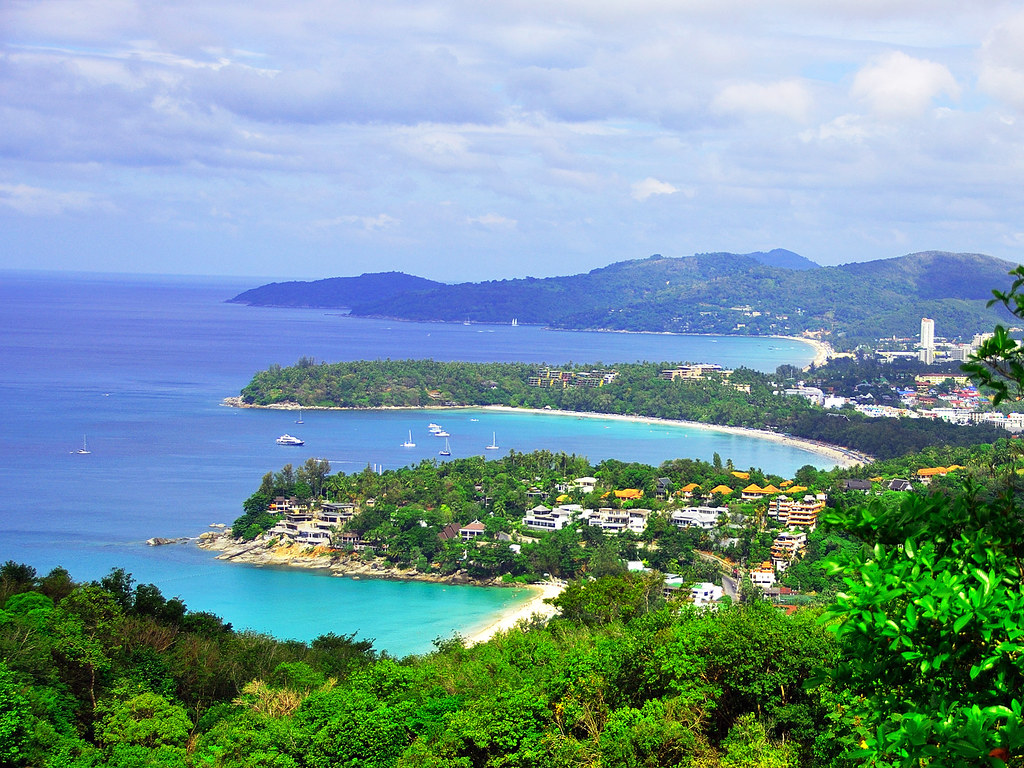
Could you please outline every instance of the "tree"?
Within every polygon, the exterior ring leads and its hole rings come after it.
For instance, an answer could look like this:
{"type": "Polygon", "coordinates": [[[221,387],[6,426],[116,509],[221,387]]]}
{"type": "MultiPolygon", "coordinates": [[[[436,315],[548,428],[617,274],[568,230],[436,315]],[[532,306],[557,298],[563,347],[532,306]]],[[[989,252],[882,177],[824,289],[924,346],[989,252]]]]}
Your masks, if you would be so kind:
{"type": "Polygon", "coordinates": [[[22,765],[27,757],[26,751],[29,735],[31,718],[29,704],[16,683],[13,675],[2,660],[0,660],[0,764],[11,766],[22,765]]]}
{"type": "MultiPolygon", "coordinates": [[[[1020,400],[1024,394],[1024,346],[1010,337],[1007,328],[1000,324],[994,328],[993,335],[982,343],[975,354],[961,368],[978,383],[994,391],[993,405],[997,405],[1005,399],[1020,400]]],[[[989,307],[1000,302],[1015,318],[1024,319],[1024,266],[1019,266],[1009,273],[1014,279],[1009,291],[993,290],[994,298],[988,302],[989,307]]]]}

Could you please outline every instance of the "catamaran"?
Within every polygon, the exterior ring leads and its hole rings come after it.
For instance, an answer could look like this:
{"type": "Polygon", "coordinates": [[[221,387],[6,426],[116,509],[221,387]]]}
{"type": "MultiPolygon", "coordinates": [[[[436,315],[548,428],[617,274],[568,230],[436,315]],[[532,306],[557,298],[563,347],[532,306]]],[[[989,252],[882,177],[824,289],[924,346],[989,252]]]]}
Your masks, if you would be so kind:
{"type": "Polygon", "coordinates": [[[496,442],[495,432],[492,432],[492,439],[491,444],[484,447],[488,450],[495,450],[500,449],[496,442]]]}
{"type": "Polygon", "coordinates": [[[412,439],[411,434],[411,429],[408,434],[408,440],[402,444],[402,447],[406,447],[408,448],[415,447],[415,444],[412,439]]]}
{"type": "Polygon", "coordinates": [[[451,452],[449,442],[446,437],[444,448],[440,452],[439,450],[439,455],[444,456],[451,456],[451,452]]]}
{"type": "Polygon", "coordinates": [[[304,424],[303,420],[302,411],[300,408],[299,411],[298,418],[295,423],[298,424],[304,424]]]}
{"type": "Polygon", "coordinates": [[[83,447],[79,449],[75,452],[78,454],[89,454],[92,452],[88,448],[85,434],[83,437],[83,447]]]}

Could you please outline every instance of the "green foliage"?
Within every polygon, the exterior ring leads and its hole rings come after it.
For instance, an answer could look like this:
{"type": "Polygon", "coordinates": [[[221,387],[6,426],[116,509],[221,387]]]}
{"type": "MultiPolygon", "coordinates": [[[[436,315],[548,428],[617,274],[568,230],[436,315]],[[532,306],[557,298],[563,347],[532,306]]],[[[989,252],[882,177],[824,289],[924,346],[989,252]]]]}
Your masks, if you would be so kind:
{"type": "Polygon", "coordinates": [[[0,659],[0,765],[18,766],[24,764],[27,754],[31,720],[29,703],[16,683],[15,677],[0,659]]]}
{"type": "Polygon", "coordinates": [[[556,327],[692,333],[793,334],[806,330],[824,329],[843,341],[915,333],[922,315],[931,317],[952,335],[968,335],[995,322],[995,314],[986,309],[983,286],[992,285],[1011,264],[980,255],[927,252],[891,259],[806,270],[793,270],[766,264],[753,254],[705,253],[679,258],[661,257],[624,261],[580,275],[440,285],[402,274],[374,275],[299,283],[274,283],[246,292],[234,300],[264,305],[349,307],[354,315],[399,317],[405,319],[509,323],[510,319],[556,327]],[[967,273],[973,280],[956,279],[967,273]]]}
{"type": "MultiPolygon", "coordinates": [[[[980,384],[994,392],[993,404],[997,405],[1005,399],[1019,401],[1024,395],[1024,347],[1010,336],[1007,328],[1000,324],[995,327],[993,335],[982,343],[978,350],[961,368],[980,384]]],[[[989,306],[998,303],[1017,319],[1024,319],[1024,266],[1019,266],[1008,273],[1014,278],[1009,291],[992,290],[994,298],[989,301],[989,306]]]]}
{"type": "MultiPolygon", "coordinates": [[[[940,420],[867,418],[856,412],[837,414],[812,406],[804,398],[781,395],[772,377],[742,368],[734,373],[730,382],[750,386],[749,394],[715,377],[691,381],[665,381],[658,374],[678,364],[670,362],[614,365],[619,374],[613,383],[597,388],[553,388],[528,386],[528,379],[543,366],[514,363],[467,363],[424,360],[387,360],[270,368],[256,374],[242,392],[243,400],[264,405],[291,400],[306,405],[370,408],[394,406],[425,406],[437,403],[428,393],[440,392],[444,404],[546,407],[591,413],[632,414],[705,423],[768,429],[843,446],[879,457],[898,456],[934,445],[967,445],[993,440],[1002,433],[991,425],[957,426],[940,420]]],[[[655,479],[627,463],[610,461],[608,470],[616,475],[617,487],[637,487],[652,492],[655,479]]],[[[280,474],[265,478],[261,493],[295,493],[295,474],[280,474]]],[[[246,531],[255,521],[257,511],[246,508],[247,518],[238,520],[238,531],[246,531]]],[[[316,496],[317,480],[300,469],[298,475],[316,496]]],[[[595,366],[569,365],[566,370],[587,371],[595,366]]]]}
{"type": "Polygon", "coordinates": [[[922,757],[935,765],[966,766],[982,765],[991,751],[1000,749],[1013,756],[1024,756],[1024,728],[1020,693],[1024,688],[1024,596],[1020,588],[1024,547],[1019,536],[1024,515],[1012,493],[992,500],[982,500],[970,485],[955,497],[907,498],[895,515],[876,503],[842,515],[837,521],[868,545],[841,569],[847,585],[829,611],[838,621],[834,629],[844,645],[846,659],[830,672],[834,681],[858,694],[854,707],[861,721],[862,757],[901,766],[917,765],[922,757]]]}

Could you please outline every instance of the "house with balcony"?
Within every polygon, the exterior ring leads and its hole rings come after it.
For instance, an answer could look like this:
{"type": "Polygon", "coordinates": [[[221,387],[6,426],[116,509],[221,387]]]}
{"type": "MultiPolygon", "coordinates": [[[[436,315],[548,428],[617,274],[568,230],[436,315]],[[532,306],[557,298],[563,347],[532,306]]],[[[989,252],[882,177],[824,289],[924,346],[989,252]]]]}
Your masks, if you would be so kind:
{"type": "Polygon", "coordinates": [[[727,507],[694,506],[672,511],[670,518],[672,524],[680,528],[696,528],[708,530],[716,526],[721,515],[729,513],[727,507]]]}
{"type": "Polygon", "coordinates": [[[779,573],[785,571],[794,560],[805,551],[807,537],[805,532],[783,532],[778,535],[771,546],[771,566],[779,573]]]}

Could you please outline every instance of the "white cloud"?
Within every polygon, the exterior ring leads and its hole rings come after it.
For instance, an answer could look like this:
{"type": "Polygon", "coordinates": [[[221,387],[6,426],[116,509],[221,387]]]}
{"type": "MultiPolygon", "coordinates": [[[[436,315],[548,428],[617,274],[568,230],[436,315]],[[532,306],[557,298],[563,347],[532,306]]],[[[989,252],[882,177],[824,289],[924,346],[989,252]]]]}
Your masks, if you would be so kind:
{"type": "Polygon", "coordinates": [[[938,97],[945,95],[955,100],[960,97],[961,88],[947,67],[934,61],[914,58],[900,51],[896,51],[876,59],[858,72],[851,88],[851,96],[855,99],[866,103],[873,112],[883,117],[913,117],[924,113],[938,97]]]}
{"type": "Polygon", "coordinates": [[[98,200],[92,194],[80,192],[62,192],[20,184],[0,184],[0,206],[4,206],[24,215],[31,216],[48,216],[99,209],[107,211],[113,210],[113,206],[108,202],[98,200]]]}
{"type": "Polygon", "coordinates": [[[396,227],[401,221],[387,214],[382,213],[374,216],[345,215],[313,222],[314,227],[326,229],[342,225],[357,225],[362,229],[368,232],[379,231],[396,227]]]}
{"type": "Polygon", "coordinates": [[[759,83],[751,82],[737,83],[727,86],[715,96],[712,102],[712,110],[723,114],[756,115],[776,114],[798,122],[805,121],[812,106],[813,99],[806,85],[798,80],[785,80],[771,83],[759,83]]]}
{"type": "Polygon", "coordinates": [[[982,64],[978,79],[978,87],[986,93],[1018,110],[1024,110],[1024,12],[993,28],[983,43],[981,55],[982,64]]]}
{"type": "Polygon", "coordinates": [[[678,188],[667,182],[661,181],[652,177],[649,177],[632,185],[632,197],[638,201],[643,202],[655,195],[671,195],[680,192],[678,188]]]}

